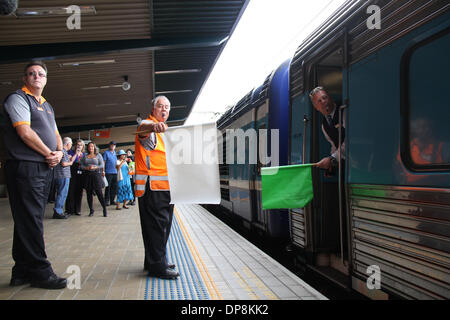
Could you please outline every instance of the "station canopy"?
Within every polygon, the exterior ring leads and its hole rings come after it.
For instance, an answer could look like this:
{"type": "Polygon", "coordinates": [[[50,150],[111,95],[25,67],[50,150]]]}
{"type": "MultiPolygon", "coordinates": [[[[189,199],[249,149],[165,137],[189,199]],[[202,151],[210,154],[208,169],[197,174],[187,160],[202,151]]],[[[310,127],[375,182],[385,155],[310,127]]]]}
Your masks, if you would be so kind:
{"type": "Polygon", "coordinates": [[[0,15],[0,96],[2,100],[9,94],[22,86],[23,67],[32,59],[43,59],[48,68],[48,81],[43,96],[52,104],[61,136],[91,140],[104,150],[112,139],[117,143],[117,149],[133,148],[138,115],[143,119],[148,116],[152,99],[159,95],[166,95],[172,103],[168,125],[182,125],[190,114],[193,105],[227,40],[233,31],[246,7],[248,0],[225,1],[219,0],[200,1],[136,0],[129,1],[109,0],[80,0],[75,2],[80,11],[67,11],[74,1],[52,0],[20,0],[14,15],[0,15]]]}

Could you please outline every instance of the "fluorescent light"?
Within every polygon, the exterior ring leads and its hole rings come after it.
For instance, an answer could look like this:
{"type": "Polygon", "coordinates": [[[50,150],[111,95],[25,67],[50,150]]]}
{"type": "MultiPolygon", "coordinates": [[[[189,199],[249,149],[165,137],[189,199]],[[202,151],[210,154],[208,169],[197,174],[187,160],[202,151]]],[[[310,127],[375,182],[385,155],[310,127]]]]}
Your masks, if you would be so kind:
{"type": "Polygon", "coordinates": [[[175,90],[173,91],[159,91],[154,93],[157,94],[164,94],[179,93],[186,93],[194,91],[192,90],[175,90]]]}
{"type": "MultiPolygon", "coordinates": [[[[118,103],[103,103],[101,104],[97,104],[96,107],[105,107],[114,106],[121,105],[118,103]]],[[[122,104],[126,105],[130,105],[133,103],[129,102],[125,102],[122,104]]]]}
{"type": "Polygon", "coordinates": [[[8,81],[3,81],[5,82],[0,82],[1,85],[12,85],[12,82],[8,81]]]}
{"type": "Polygon", "coordinates": [[[128,115],[114,116],[110,116],[105,118],[108,119],[115,119],[128,118],[132,118],[130,117],[136,118],[136,115],[134,114],[132,115],[128,115]]]}
{"type": "Polygon", "coordinates": [[[109,86],[105,86],[95,87],[90,87],[80,88],[83,90],[89,90],[102,89],[106,89],[113,88],[122,87],[122,85],[113,85],[109,86]]]}
{"type": "Polygon", "coordinates": [[[157,75],[173,74],[188,73],[198,73],[202,71],[201,69],[185,69],[183,70],[175,70],[159,71],[155,71],[154,74],[157,75]]]}
{"type": "Polygon", "coordinates": [[[171,106],[170,109],[182,109],[187,107],[187,105],[181,105],[177,106],[171,106]]]}
{"type": "MultiPolygon", "coordinates": [[[[41,17],[62,16],[66,16],[71,14],[67,12],[68,7],[37,7],[35,8],[18,8],[15,13],[16,16],[21,17],[41,17]]],[[[96,13],[95,6],[79,6],[81,14],[86,15],[95,15],[96,13]]]]}
{"type": "Polygon", "coordinates": [[[74,67],[87,65],[98,64],[106,64],[113,63],[117,62],[113,59],[109,60],[103,60],[85,61],[80,61],[61,63],[58,65],[61,67],[70,67],[74,66],[74,67]]]}

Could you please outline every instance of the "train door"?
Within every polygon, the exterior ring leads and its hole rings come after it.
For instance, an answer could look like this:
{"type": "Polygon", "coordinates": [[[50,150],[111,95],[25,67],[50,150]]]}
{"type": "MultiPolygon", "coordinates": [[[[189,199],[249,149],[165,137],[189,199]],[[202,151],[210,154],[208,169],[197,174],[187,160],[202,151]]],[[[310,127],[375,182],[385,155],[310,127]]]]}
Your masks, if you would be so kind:
{"type": "MultiPolygon", "coordinates": [[[[311,158],[310,152],[311,148],[311,127],[312,111],[308,96],[301,94],[292,98],[291,103],[290,143],[290,155],[289,164],[293,165],[309,163],[311,158]]],[[[289,210],[291,230],[291,239],[294,245],[299,248],[304,252],[312,252],[311,232],[307,229],[311,224],[311,206],[309,205],[304,208],[297,208],[289,210]]],[[[301,265],[305,263],[303,255],[299,255],[298,258],[301,265]]],[[[303,76],[300,80],[303,81],[303,76]]]]}
{"type": "Polygon", "coordinates": [[[252,131],[254,128],[254,113],[252,109],[242,115],[231,124],[229,128],[232,133],[227,137],[227,141],[230,146],[229,147],[233,152],[232,164],[230,164],[230,178],[229,182],[230,198],[234,213],[244,219],[244,225],[249,228],[253,219],[252,214],[252,205],[251,196],[252,182],[251,184],[250,144],[254,142],[252,131]]]}
{"type": "MultiPolygon", "coordinates": [[[[267,224],[267,210],[262,209],[261,177],[261,168],[267,165],[263,164],[259,156],[257,158],[256,172],[255,183],[255,194],[256,200],[254,203],[256,204],[255,213],[255,225],[266,232],[267,224]]],[[[255,127],[257,134],[258,139],[257,144],[257,154],[259,155],[263,154],[266,155],[267,141],[267,136],[260,135],[260,131],[268,129],[268,101],[266,100],[263,104],[255,108],[256,112],[256,120],[255,127]],[[265,150],[261,150],[262,147],[265,150]]]]}
{"type": "MultiPolygon", "coordinates": [[[[344,185],[345,187],[344,160],[341,161],[341,177],[337,166],[331,173],[321,169],[313,169],[314,198],[312,206],[311,221],[310,225],[314,252],[313,263],[315,269],[327,277],[344,286],[348,286],[348,245],[345,214],[346,211],[344,185]]],[[[308,84],[309,90],[319,86],[324,88],[335,103],[335,112],[338,112],[343,101],[343,46],[336,45],[328,50],[309,65],[309,73],[308,84]]],[[[323,116],[311,105],[312,114],[311,129],[312,136],[311,147],[311,162],[317,162],[331,154],[331,145],[326,139],[322,129],[323,116]]],[[[343,123],[344,116],[341,112],[343,123]]]]}

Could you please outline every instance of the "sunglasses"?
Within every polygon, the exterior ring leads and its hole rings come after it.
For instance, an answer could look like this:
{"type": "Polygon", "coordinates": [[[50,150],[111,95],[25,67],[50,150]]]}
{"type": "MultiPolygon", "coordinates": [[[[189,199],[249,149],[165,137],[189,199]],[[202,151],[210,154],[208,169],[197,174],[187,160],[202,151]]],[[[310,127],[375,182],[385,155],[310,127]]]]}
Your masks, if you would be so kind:
{"type": "Polygon", "coordinates": [[[46,77],[46,74],[42,72],[40,72],[36,73],[35,71],[31,71],[25,74],[27,76],[31,76],[36,77],[38,75],[40,77],[46,77]]]}

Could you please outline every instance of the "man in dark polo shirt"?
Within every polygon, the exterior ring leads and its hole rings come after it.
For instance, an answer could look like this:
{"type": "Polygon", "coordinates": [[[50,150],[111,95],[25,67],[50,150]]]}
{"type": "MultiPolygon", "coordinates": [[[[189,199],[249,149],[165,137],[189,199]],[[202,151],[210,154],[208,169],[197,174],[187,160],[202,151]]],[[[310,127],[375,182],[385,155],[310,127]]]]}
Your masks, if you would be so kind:
{"type": "Polygon", "coordinates": [[[51,106],[42,95],[43,90],[47,82],[47,69],[44,63],[40,61],[32,61],[24,68],[24,86],[7,97],[3,104],[3,112],[5,116],[4,135],[6,150],[6,156],[5,173],[10,205],[14,221],[14,231],[12,253],[15,264],[12,269],[11,286],[16,286],[30,283],[32,287],[51,289],[61,289],[66,287],[66,279],[56,276],[46,255],[43,233],[43,221],[49,189],[51,173],[53,169],[60,161],[63,155],[61,138],[56,125],[54,112],[51,106]]]}

